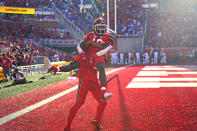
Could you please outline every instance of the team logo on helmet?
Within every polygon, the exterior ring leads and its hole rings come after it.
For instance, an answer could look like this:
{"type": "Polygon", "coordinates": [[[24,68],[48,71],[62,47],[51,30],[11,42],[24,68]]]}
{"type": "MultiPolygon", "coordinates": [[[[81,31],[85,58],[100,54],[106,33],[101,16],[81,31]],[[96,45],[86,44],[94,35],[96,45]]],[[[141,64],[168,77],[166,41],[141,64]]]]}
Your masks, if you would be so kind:
{"type": "Polygon", "coordinates": [[[105,20],[103,18],[99,18],[95,20],[93,25],[94,31],[96,34],[101,35],[105,35],[107,31],[107,26],[105,20]]]}

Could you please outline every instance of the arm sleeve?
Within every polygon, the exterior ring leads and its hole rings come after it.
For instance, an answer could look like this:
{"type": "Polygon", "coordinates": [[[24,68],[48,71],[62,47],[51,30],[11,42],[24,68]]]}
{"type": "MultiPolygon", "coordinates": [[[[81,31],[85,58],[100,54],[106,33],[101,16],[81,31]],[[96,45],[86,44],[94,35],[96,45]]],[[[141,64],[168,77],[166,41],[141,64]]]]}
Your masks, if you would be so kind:
{"type": "Polygon", "coordinates": [[[103,49],[96,53],[97,56],[102,56],[106,54],[106,53],[112,49],[112,45],[106,44],[105,44],[103,49]]]}
{"type": "Polygon", "coordinates": [[[85,44],[87,41],[83,40],[81,41],[80,42],[77,47],[77,48],[79,54],[83,52],[83,48],[85,44]]]}
{"type": "Polygon", "coordinates": [[[85,50],[83,48],[86,43],[89,39],[91,34],[88,34],[87,36],[82,39],[84,40],[81,40],[77,47],[78,52],[79,54],[83,52],[85,50]]]}
{"type": "Polygon", "coordinates": [[[103,48],[103,49],[96,53],[98,55],[96,56],[100,56],[104,55],[112,49],[113,47],[112,48],[113,42],[113,40],[110,36],[110,38],[108,38],[103,48]]]}

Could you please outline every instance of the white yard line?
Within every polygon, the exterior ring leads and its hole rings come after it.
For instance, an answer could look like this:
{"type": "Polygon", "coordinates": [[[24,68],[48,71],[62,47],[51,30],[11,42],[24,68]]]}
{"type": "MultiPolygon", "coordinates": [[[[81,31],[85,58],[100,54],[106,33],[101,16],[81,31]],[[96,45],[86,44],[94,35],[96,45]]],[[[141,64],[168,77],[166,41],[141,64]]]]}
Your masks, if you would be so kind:
{"type": "Polygon", "coordinates": [[[185,82],[187,83],[160,83],[156,81],[151,83],[145,83],[147,82],[143,83],[138,83],[132,82],[127,85],[126,88],[153,88],[168,87],[197,87],[197,83],[196,82],[190,83],[185,82]]]}
{"type": "MultiPolygon", "coordinates": [[[[75,86],[70,88],[62,92],[48,98],[41,101],[37,103],[27,107],[16,112],[10,114],[1,118],[0,119],[0,125],[1,125],[10,121],[16,118],[17,117],[22,116],[22,115],[31,111],[44,105],[49,103],[50,102],[54,101],[54,100],[59,98],[74,91],[78,88],[78,85],[75,86]]],[[[119,68],[106,72],[106,75],[108,75],[115,72],[123,69],[129,66],[130,66],[132,65],[129,65],[119,68]]]]}
{"type": "Polygon", "coordinates": [[[146,67],[141,70],[197,70],[197,67],[183,68],[177,67],[179,68],[175,67],[166,68],[162,67],[151,67],[153,68],[147,67],[149,68],[146,67]]]}
{"type": "Polygon", "coordinates": [[[125,87],[128,88],[151,88],[170,87],[197,87],[197,82],[196,84],[197,78],[195,77],[191,77],[193,76],[188,77],[184,76],[185,77],[167,77],[170,75],[197,75],[197,71],[194,71],[194,69],[196,70],[197,69],[196,66],[184,65],[182,66],[146,66],[140,71],[138,73],[134,79],[125,87]],[[166,78],[160,77],[162,76],[166,76],[166,78]],[[180,82],[175,82],[177,81],[182,81],[180,82]],[[168,70],[171,70],[169,73],[168,70]],[[154,77],[157,76],[159,77],[154,77]],[[172,71],[173,70],[175,71],[172,71]],[[138,77],[139,76],[141,77],[138,77]],[[147,77],[148,76],[150,77],[147,77]]]}
{"type": "Polygon", "coordinates": [[[138,71],[140,72],[136,75],[139,76],[161,76],[176,75],[197,75],[197,71],[192,71],[184,72],[172,71],[174,72],[160,71],[138,71]]]}
{"type": "Polygon", "coordinates": [[[172,66],[168,65],[160,65],[162,66],[155,65],[151,65],[149,66],[145,66],[145,68],[176,68],[174,67],[179,68],[196,68],[197,66],[197,65],[170,65],[172,66]]]}
{"type": "Polygon", "coordinates": [[[177,77],[172,78],[168,78],[154,77],[137,77],[133,79],[132,82],[151,82],[160,81],[158,82],[163,81],[185,81],[189,82],[193,81],[197,81],[197,78],[191,77],[187,77],[175,78],[177,77]]]}

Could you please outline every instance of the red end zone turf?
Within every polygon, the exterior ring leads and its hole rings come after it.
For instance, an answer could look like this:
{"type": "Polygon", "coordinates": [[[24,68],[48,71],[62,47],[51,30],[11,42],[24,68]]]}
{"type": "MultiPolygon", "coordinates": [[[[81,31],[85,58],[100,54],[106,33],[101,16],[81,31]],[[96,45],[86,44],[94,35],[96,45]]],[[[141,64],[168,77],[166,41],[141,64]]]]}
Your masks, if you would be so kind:
{"type": "MultiPolygon", "coordinates": [[[[136,76],[140,71],[144,71],[144,66],[134,66],[132,67],[128,67],[126,68],[108,75],[108,79],[116,75],[116,77],[110,81],[108,87],[108,91],[113,93],[114,97],[109,101],[106,109],[104,113],[102,123],[104,128],[103,131],[197,131],[197,87],[173,87],[149,88],[126,88],[130,82],[136,78],[142,78],[141,84],[143,83],[143,79],[148,78],[159,77],[153,74],[148,76],[136,76]]],[[[30,112],[16,118],[0,126],[1,130],[14,130],[57,131],[61,131],[65,125],[67,119],[68,113],[75,101],[76,90],[57,99],[30,112]]],[[[77,114],[73,122],[72,127],[72,131],[91,131],[95,129],[88,120],[95,116],[96,106],[97,104],[89,92],[85,104],[81,108],[77,114]]],[[[197,75],[193,74],[194,75],[188,74],[187,75],[181,74],[171,74],[168,76],[160,76],[160,78],[196,78],[197,75]]],[[[154,79],[152,83],[191,83],[195,83],[195,80],[187,81],[169,81],[172,80],[164,81],[155,81],[154,79]]],[[[181,67],[177,67],[180,68],[176,70],[166,71],[169,72],[183,72],[184,70],[179,71],[181,67]]],[[[149,85],[152,81],[144,81],[145,85],[149,85]]],[[[191,70],[195,72],[197,70],[193,69],[191,70]]],[[[162,68],[163,70],[167,70],[162,68]]],[[[156,70],[152,70],[153,72],[156,70]]],[[[62,83],[62,87],[64,86],[62,83]]]]}

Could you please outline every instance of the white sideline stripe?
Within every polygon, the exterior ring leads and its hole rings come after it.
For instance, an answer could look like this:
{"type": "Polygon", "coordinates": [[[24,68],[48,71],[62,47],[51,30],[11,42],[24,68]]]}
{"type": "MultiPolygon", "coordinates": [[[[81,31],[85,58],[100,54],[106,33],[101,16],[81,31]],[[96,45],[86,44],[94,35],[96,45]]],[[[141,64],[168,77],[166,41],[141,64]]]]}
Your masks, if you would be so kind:
{"type": "MultiPolygon", "coordinates": [[[[50,102],[63,96],[70,93],[78,88],[78,85],[75,86],[70,88],[62,92],[48,98],[37,103],[23,109],[16,112],[10,114],[1,118],[0,119],[0,125],[1,125],[10,121],[16,118],[17,117],[18,117],[33,110],[50,102]]],[[[132,65],[129,65],[119,68],[113,70],[106,73],[108,75],[112,73],[123,69],[129,66],[130,66],[132,65]]]]}
{"type": "Polygon", "coordinates": [[[142,70],[189,70],[187,71],[192,70],[197,70],[197,67],[196,67],[190,68],[192,67],[188,68],[180,68],[172,67],[168,68],[158,67],[154,67],[150,68],[151,67],[147,68],[143,68],[142,70]]]}
{"type": "Polygon", "coordinates": [[[163,65],[159,66],[153,65],[151,66],[145,66],[145,68],[172,68],[170,67],[177,68],[193,68],[197,67],[197,66],[193,65],[181,65],[167,66],[161,66],[163,65]]]}
{"type": "Polygon", "coordinates": [[[154,77],[147,77],[149,78],[145,77],[138,77],[136,78],[135,78],[131,81],[134,82],[147,82],[148,80],[148,82],[163,81],[189,81],[187,82],[192,81],[197,81],[197,78],[192,78],[194,77],[190,78],[186,77],[180,78],[168,78],[154,77]]]}
{"type": "Polygon", "coordinates": [[[174,72],[160,71],[141,71],[135,76],[162,76],[175,75],[179,75],[183,74],[181,75],[186,74],[193,74],[193,75],[197,74],[197,71],[183,72],[174,72]]]}
{"type": "Polygon", "coordinates": [[[158,83],[160,82],[156,83],[158,82],[148,83],[134,83],[133,82],[129,83],[126,87],[127,88],[153,88],[168,87],[197,87],[197,83],[158,83]]]}
{"type": "Polygon", "coordinates": [[[1,125],[11,120],[16,118],[17,117],[29,112],[35,109],[48,103],[58,98],[71,92],[77,89],[78,88],[77,85],[69,89],[67,89],[67,90],[55,95],[51,97],[41,101],[37,103],[23,109],[16,112],[10,114],[0,119],[0,125],[1,125]]]}

